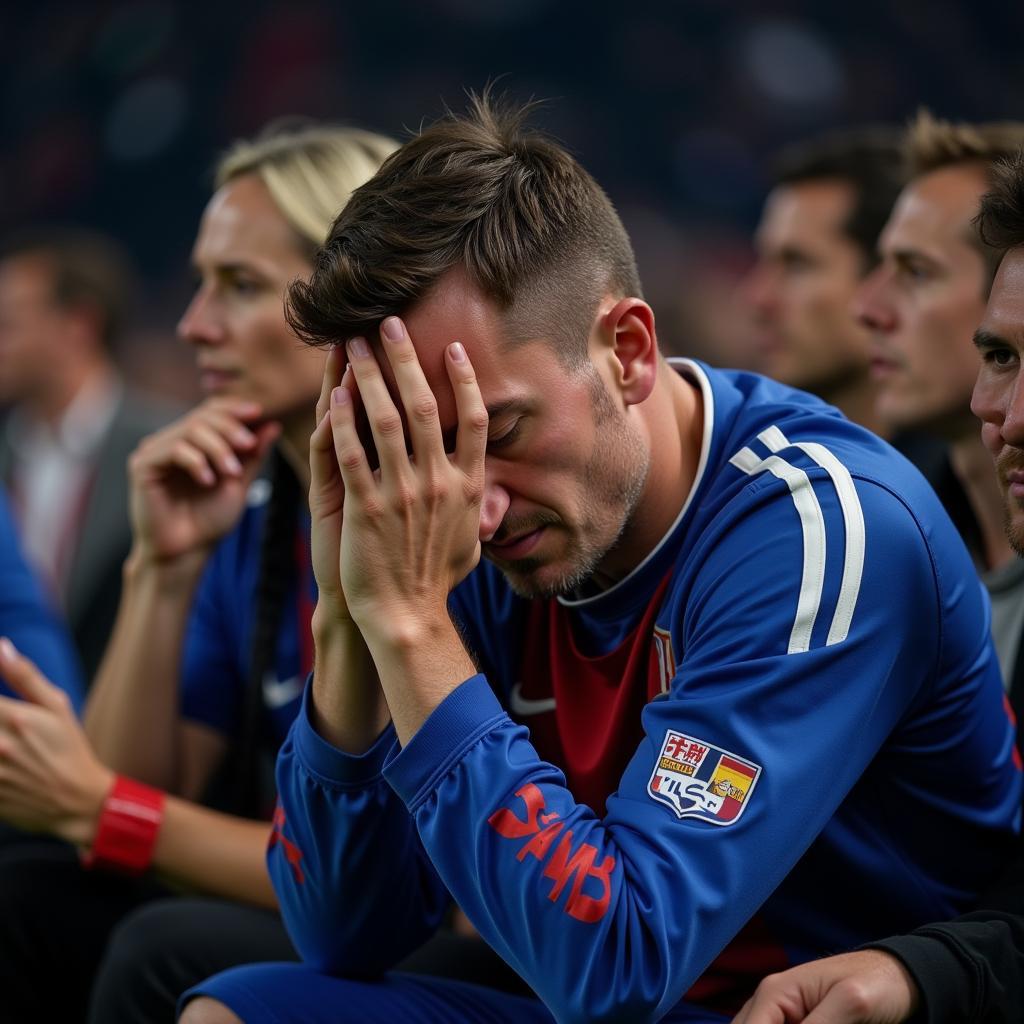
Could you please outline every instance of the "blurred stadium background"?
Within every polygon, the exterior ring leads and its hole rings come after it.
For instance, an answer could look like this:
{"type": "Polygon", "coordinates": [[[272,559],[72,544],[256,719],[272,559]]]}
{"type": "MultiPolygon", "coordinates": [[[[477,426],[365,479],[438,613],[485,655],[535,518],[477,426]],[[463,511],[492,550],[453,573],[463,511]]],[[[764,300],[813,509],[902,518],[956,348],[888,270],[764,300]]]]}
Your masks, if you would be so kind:
{"type": "Polygon", "coordinates": [[[191,357],[174,341],[173,328],[190,290],[187,256],[210,183],[209,170],[219,149],[277,115],[298,114],[341,120],[400,136],[498,75],[511,96],[550,100],[537,121],[571,147],[613,197],[635,239],[647,292],[657,311],[664,345],[726,364],[748,364],[743,314],[732,289],[749,258],[748,239],[766,189],[766,160],[779,145],[830,126],[905,120],[923,103],[942,116],[971,119],[1024,118],[1024,3],[909,0],[823,4],[800,0],[770,4],[749,0],[591,0],[409,0],[172,3],[167,0],[93,0],[87,3],[10,3],[0,7],[0,233],[38,222],[79,223],[106,230],[123,242],[138,262],[144,286],[137,324],[123,355],[132,377],[145,386],[186,399],[196,396],[191,357]]]}

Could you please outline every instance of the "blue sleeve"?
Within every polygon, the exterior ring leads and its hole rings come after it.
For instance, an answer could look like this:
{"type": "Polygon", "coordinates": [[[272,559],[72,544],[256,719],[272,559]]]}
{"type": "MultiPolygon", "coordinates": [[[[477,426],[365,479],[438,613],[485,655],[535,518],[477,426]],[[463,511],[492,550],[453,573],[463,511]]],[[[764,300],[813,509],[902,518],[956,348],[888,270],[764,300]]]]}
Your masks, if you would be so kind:
{"type": "MultiPolygon", "coordinates": [[[[715,518],[668,601],[667,625],[680,656],[669,690],[642,711],[643,738],[601,817],[575,800],[558,768],[539,759],[526,729],[509,720],[483,675],[473,676],[448,696],[401,751],[389,732],[362,758],[345,757],[318,738],[303,713],[279,760],[280,841],[272,844],[269,864],[290,932],[302,956],[323,969],[345,973],[386,968],[430,933],[450,892],[489,944],[530,984],[560,1022],[656,1021],[677,1004],[698,976],[775,889],[830,819],[922,691],[936,687],[945,639],[936,568],[915,519],[895,497],[873,484],[858,483],[867,553],[860,563],[837,494],[821,495],[821,524],[804,522],[784,482],[763,479],[749,484],[734,508],[715,518]],[[730,770],[713,779],[725,796],[693,795],[681,779],[687,758],[712,756],[730,770]],[[820,526],[836,557],[815,559],[807,538],[820,526]]],[[[980,666],[986,664],[983,614],[975,590],[959,587],[980,666]]],[[[1020,800],[1019,780],[997,799],[1020,800]]]]}
{"type": "Polygon", "coordinates": [[[279,799],[267,861],[287,929],[302,958],[323,972],[346,975],[375,974],[390,968],[434,933],[451,899],[420,843],[412,817],[380,773],[385,757],[397,740],[391,726],[365,754],[351,757],[333,748],[315,732],[308,718],[311,686],[307,685],[300,711],[279,754],[277,775],[279,799]]]}
{"type": "MultiPolygon", "coordinates": [[[[767,898],[830,819],[932,672],[940,642],[940,610],[932,564],[914,520],[894,498],[877,488],[861,487],[869,552],[852,596],[843,557],[824,563],[808,577],[805,539],[788,493],[776,484],[751,484],[749,501],[720,523],[716,537],[693,559],[699,567],[672,629],[685,647],[669,693],[647,705],[642,716],[645,734],[601,820],[567,791],[561,771],[539,759],[525,730],[505,717],[483,676],[467,680],[384,767],[385,776],[406,804],[434,866],[481,934],[529,983],[560,1021],[657,1020],[674,1006],[709,963],[767,898]],[[685,785],[669,800],[656,782],[667,764],[681,762],[693,745],[713,747],[739,767],[738,809],[722,817],[722,804],[688,795],[685,785]],[[818,615],[796,630],[809,588],[819,600],[818,615]],[[845,628],[839,608],[853,613],[845,628]]],[[[839,536],[842,520],[836,500],[822,499],[828,537],[839,536]]]]}
{"type": "MultiPolygon", "coordinates": [[[[7,636],[19,651],[31,659],[45,676],[69,695],[77,712],[81,712],[84,700],[84,690],[79,663],[66,627],[47,600],[40,585],[23,558],[12,518],[6,500],[0,495],[0,609],[0,635],[7,636]]],[[[12,696],[12,691],[0,680],[0,692],[12,696]]]]}

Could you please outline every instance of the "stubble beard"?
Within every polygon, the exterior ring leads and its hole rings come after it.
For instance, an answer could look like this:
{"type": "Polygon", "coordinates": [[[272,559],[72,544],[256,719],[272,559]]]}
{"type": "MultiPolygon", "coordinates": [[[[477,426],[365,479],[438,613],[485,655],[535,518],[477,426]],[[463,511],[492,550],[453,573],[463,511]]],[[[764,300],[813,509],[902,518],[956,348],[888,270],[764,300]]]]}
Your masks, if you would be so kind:
{"type": "MultiPolygon", "coordinates": [[[[507,563],[502,570],[512,589],[518,596],[528,599],[549,599],[582,591],[608,555],[615,550],[627,532],[643,493],[650,468],[650,454],[640,434],[616,406],[595,371],[592,384],[592,395],[597,433],[594,453],[582,472],[579,522],[570,534],[568,549],[562,559],[566,567],[555,578],[544,581],[538,578],[549,564],[542,559],[526,558],[507,563]]],[[[551,528],[559,529],[561,522],[550,524],[551,528]]]]}
{"type": "Polygon", "coordinates": [[[1008,542],[1018,557],[1024,557],[1024,524],[1015,523],[1014,512],[1024,516],[1024,509],[1009,493],[1010,484],[1007,478],[1010,471],[1024,469],[1024,454],[1017,449],[1007,449],[1000,452],[995,461],[998,484],[1003,498],[1003,507],[1004,531],[1008,542]]]}
{"type": "Polygon", "coordinates": [[[1018,557],[1024,557],[1024,525],[1015,523],[1010,503],[1012,499],[1004,492],[1004,532],[1010,546],[1018,557]]]}

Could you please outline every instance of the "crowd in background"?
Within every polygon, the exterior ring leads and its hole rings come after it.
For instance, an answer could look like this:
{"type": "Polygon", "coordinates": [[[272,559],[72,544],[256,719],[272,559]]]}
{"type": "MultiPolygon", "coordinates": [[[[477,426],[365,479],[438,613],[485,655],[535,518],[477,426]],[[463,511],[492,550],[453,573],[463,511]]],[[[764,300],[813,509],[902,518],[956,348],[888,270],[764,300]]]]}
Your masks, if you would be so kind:
{"type": "Polygon", "coordinates": [[[1024,87],[1014,49],[1024,16],[1013,4],[902,4],[828,8],[800,1],[769,10],[752,1],[737,4],[644,2],[628,6],[524,0],[482,5],[450,0],[424,5],[397,0],[384,4],[180,4],[164,0],[122,0],[86,5],[14,5],[0,14],[0,233],[38,221],[68,221],[107,230],[124,243],[141,270],[142,298],[123,357],[132,380],[188,402],[198,395],[188,361],[170,336],[191,284],[186,270],[194,213],[205,201],[216,152],[277,116],[296,114],[346,121],[399,137],[496,76],[515,97],[551,100],[537,118],[579,157],[611,194],[634,241],[646,290],[661,314],[663,341],[693,354],[713,354],[722,365],[758,365],[731,291],[750,260],[749,238],[770,180],[770,156],[788,143],[837,125],[905,122],[922,103],[947,117],[977,120],[1016,116],[1024,102],[1024,87]]]}
{"type": "MultiPolygon", "coordinates": [[[[305,639],[315,598],[308,542],[308,430],[325,366],[322,352],[297,348],[276,298],[294,277],[307,274],[329,222],[322,181],[346,194],[370,176],[395,143],[370,131],[320,135],[308,117],[366,127],[403,141],[463,92],[505,70],[492,48],[516,55],[503,89],[551,98],[535,115],[605,187],[630,233],[664,353],[760,372],[819,395],[896,446],[921,469],[947,508],[991,597],[996,654],[1014,708],[1024,707],[1024,570],[991,468],[994,430],[983,445],[976,417],[1001,424],[1006,404],[992,383],[970,410],[980,354],[964,342],[982,320],[1001,249],[967,231],[995,161],[1014,156],[1024,139],[1017,122],[961,135],[930,113],[986,123],[1024,111],[1024,80],[1002,77],[1001,58],[1022,14],[1004,7],[938,17],[922,3],[887,12],[882,36],[851,12],[764,14],[752,3],[726,14],[711,4],[635,6],[622,20],[600,18],[594,6],[532,1],[478,6],[455,0],[409,9],[262,4],[196,9],[157,0],[70,10],[54,21],[28,12],[0,15],[0,119],[8,139],[0,154],[0,475],[6,486],[0,517],[3,570],[25,596],[23,648],[43,673],[0,650],[0,667],[37,716],[90,792],[121,784],[110,768],[144,781],[124,796],[165,817],[163,845],[149,850],[161,879],[113,883],[68,852],[82,841],[78,809],[6,805],[0,842],[1,940],[20,953],[6,965],[8,999],[34,999],[33,950],[70,964],[60,1013],[94,1022],[164,1018],[183,989],[226,966],[293,956],[262,872],[271,758],[295,713],[313,651],[305,639]],[[933,308],[907,296],[914,245],[942,244],[965,290],[933,308]],[[55,907],[80,906],[72,957],[33,921],[34,892],[48,890],[55,907]],[[230,501],[211,518],[184,516],[178,475],[196,492],[232,481],[230,501]],[[128,686],[153,656],[162,664],[151,683],[162,709],[154,719],[128,686]],[[922,242],[915,217],[930,201],[961,233],[922,242]],[[247,906],[236,915],[179,898],[170,880],[247,906]],[[218,699],[199,657],[210,671],[235,673],[238,692],[218,699]],[[273,174],[308,142],[315,170],[273,174]],[[266,302],[258,323],[241,309],[259,291],[266,302]],[[179,849],[174,836],[203,835],[194,850],[179,849]],[[248,279],[248,253],[269,259],[248,279]],[[185,710],[176,705],[180,656],[185,710]],[[170,945],[141,942],[158,928],[170,945]],[[206,951],[197,933],[228,948],[206,951]]],[[[457,918],[407,969],[518,987],[457,918]]],[[[884,946],[921,980],[943,973],[942,961],[916,936],[884,946]]],[[[0,723],[19,733],[11,701],[0,695],[0,723]]],[[[271,841],[299,871],[275,816],[271,841]]]]}

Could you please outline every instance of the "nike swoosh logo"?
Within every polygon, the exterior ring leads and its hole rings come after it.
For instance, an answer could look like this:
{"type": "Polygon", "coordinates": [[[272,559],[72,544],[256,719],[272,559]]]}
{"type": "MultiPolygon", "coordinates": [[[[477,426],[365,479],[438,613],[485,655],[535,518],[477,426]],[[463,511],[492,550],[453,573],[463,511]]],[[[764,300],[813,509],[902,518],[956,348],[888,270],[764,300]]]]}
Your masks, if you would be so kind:
{"type": "Polygon", "coordinates": [[[512,688],[509,699],[510,709],[514,714],[521,716],[528,716],[551,712],[556,709],[556,702],[555,698],[532,699],[523,697],[521,693],[521,683],[517,682],[512,688]]]}
{"type": "Polygon", "coordinates": [[[306,677],[297,675],[281,681],[274,675],[269,673],[264,676],[263,683],[263,695],[265,704],[272,710],[280,709],[301,695],[306,677]]]}

